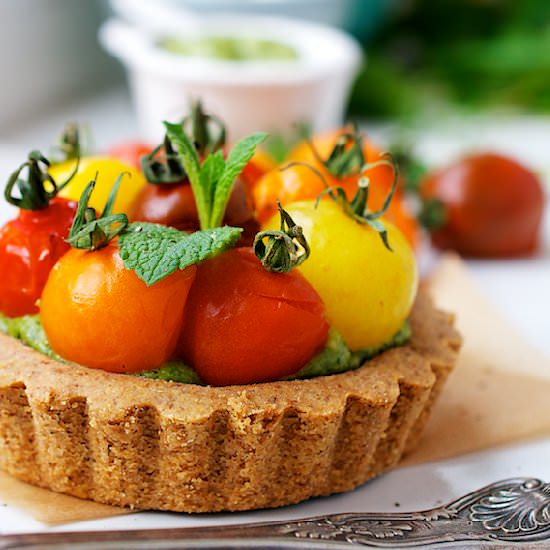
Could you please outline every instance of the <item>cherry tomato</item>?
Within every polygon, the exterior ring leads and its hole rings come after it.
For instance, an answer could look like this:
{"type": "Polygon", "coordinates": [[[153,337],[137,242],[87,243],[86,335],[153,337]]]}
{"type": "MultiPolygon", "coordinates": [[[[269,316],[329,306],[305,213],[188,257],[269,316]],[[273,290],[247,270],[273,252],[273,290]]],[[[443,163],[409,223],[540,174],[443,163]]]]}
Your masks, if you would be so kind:
{"type": "Polygon", "coordinates": [[[129,219],[133,221],[141,221],[171,226],[184,231],[194,231],[199,228],[198,217],[194,196],[190,184],[184,182],[171,184],[149,184],[143,187],[138,194],[129,211],[129,219]]]}
{"type": "MultiPolygon", "coordinates": [[[[318,292],[325,304],[327,320],[340,333],[351,350],[365,349],[382,344],[393,336],[401,327],[410,312],[416,293],[418,280],[414,255],[410,246],[400,231],[390,223],[384,220],[388,235],[388,239],[393,251],[388,250],[375,230],[345,214],[341,206],[334,201],[323,201],[316,207],[313,200],[288,204],[285,209],[297,225],[301,226],[311,249],[311,257],[297,268],[318,292]]],[[[278,229],[279,221],[275,215],[267,224],[267,229],[278,229]]]]}
{"type": "Polygon", "coordinates": [[[252,189],[264,174],[276,168],[276,163],[272,157],[265,151],[260,148],[256,148],[254,154],[241,173],[240,178],[252,189]]]}
{"type": "Polygon", "coordinates": [[[0,296],[0,311],[9,316],[14,317],[38,312],[36,302],[41,294],[51,269],[58,259],[69,250],[70,246],[64,240],[68,235],[77,207],[77,203],[60,198],[54,198],[47,207],[37,210],[20,210],[17,218],[6,223],[0,230],[0,271],[1,275],[0,296]]]}
{"type": "MultiPolygon", "coordinates": [[[[316,199],[325,188],[323,181],[313,170],[301,165],[295,165],[283,170],[273,170],[262,177],[253,190],[253,194],[257,219],[264,224],[276,211],[276,201],[279,200],[284,206],[297,201],[316,199]]],[[[316,169],[323,177],[328,186],[340,186],[345,190],[348,200],[352,198],[357,190],[358,174],[340,177],[331,174],[319,160],[328,158],[339,137],[345,133],[345,128],[314,137],[312,142],[318,156],[314,152],[309,143],[303,142],[297,145],[291,152],[288,158],[289,163],[295,162],[304,163],[316,169]]],[[[413,216],[407,212],[402,194],[398,188],[385,217],[399,227],[414,247],[418,238],[418,225],[413,216]]],[[[393,171],[390,166],[382,165],[370,169],[367,174],[371,182],[369,206],[372,210],[380,210],[393,183],[393,171]]],[[[363,153],[366,164],[380,160],[382,151],[368,140],[363,140],[363,153]]]]}
{"type": "Polygon", "coordinates": [[[112,241],[106,246],[93,252],[72,249],[64,255],[51,272],[41,298],[41,319],[49,342],[53,350],[66,359],[90,367],[115,372],[129,373],[158,368],[172,356],[182,324],[185,304],[196,270],[194,266],[176,272],[149,287],[132,271],[125,268],[120,257],[116,241],[112,241]]]}
{"type": "Polygon", "coordinates": [[[443,207],[443,225],[431,233],[432,242],[440,249],[453,249],[467,256],[497,257],[514,256],[533,252],[538,245],[544,204],[544,194],[540,182],[532,172],[512,159],[497,154],[483,153],[466,157],[441,170],[432,173],[421,183],[420,194],[425,199],[434,199],[443,207]]]}
{"type": "Polygon", "coordinates": [[[189,296],[179,350],[184,360],[194,367],[204,381],[213,385],[246,384],[283,378],[296,372],[324,347],[328,333],[322,300],[308,282],[295,270],[282,274],[269,272],[264,269],[250,247],[229,250],[199,266],[196,279],[189,296]]]}
{"type": "MultiPolygon", "coordinates": [[[[90,156],[80,159],[78,171],[66,187],[60,191],[58,195],[74,200],[78,200],[87,184],[98,176],[95,190],[89,205],[99,211],[103,210],[111,189],[112,183],[121,173],[125,172],[129,174],[122,179],[114,207],[115,212],[128,212],[131,205],[139,191],[146,183],[142,173],[131,166],[111,157],[90,156]]],[[[51,167],[49,172],[56,181],[62,181],[73,171],[76,160],[69,160],[51,167]]]]}
{"type": "MultiPolygon", "coordinates": [[[[149,184],[141,189],[129,211],[129,220],[134,221],[142,221],[171,226],[184,231],[195,231],[199,229],[199,220],[194,195],[190,185],[187,181],[171,184],[149,184]]],[[[243,227],[244,231],[239,242],[240,245],[251,243],[259,227],[253,216],[253,206],[250,192],[241,179],[237,178],[234,183],[227,207],[223,223],[235,227],[243,227]]]]}
{"type": "Polygon", "coordinates": [[[141,171],[141,158],[151,153],[153,149],[152,145],[137,141],[128,141],[130,142],[120,143],[109,148],[106,153],[108,157],[113,157],[137,170],[141,171]]]}

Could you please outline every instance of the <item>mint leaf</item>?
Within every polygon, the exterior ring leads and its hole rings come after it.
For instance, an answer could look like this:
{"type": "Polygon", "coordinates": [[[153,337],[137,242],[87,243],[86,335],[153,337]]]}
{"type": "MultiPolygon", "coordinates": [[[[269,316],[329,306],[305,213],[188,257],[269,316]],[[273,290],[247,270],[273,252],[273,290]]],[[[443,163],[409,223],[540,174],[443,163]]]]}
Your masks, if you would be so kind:
{"type": "Polygon", "coordinates": [[[137,222],[129,225],[125,232],[119,238],[120,255],[125,267],[132,270],[149,286],[161,280],[177,270],[202,261],[221,252],[235,244],[243,229],[224,226],[196,232],[191,234],[187,234],[176,229],[160,225],[142,222],[137,222]]]}
{"type": "Polygon", "coordinates": [[[267,133],[257,133],[240,140],[233,148],[229,154],[227,161],[224,160],[222,150],[208,156],[201,165],[196,149],[190,139],[186,134],[181,124],[173,124],[164,122],[168,138],[178,152],[181,162],[189,178],[195,199],[201,228],[205,229],[217,227],[221,224],[233,184],[235,179],[245,166],[252,156],[257,145],[266,139],[267,133]]]}
{"type": "MultiPolygon", "coordinates": [[[[223,173],[225,168],[225,162],[222,151],[217,151],[217,152],[208,156],[205,160],[200,171],[200,185],[205,197],[205,201],[208,212],[212,211],[216,186],[219,179],[223,173]]],[[[209,223],[208,227],[215,227],[209,223]]]]}
{"type": "Polygon", "coordinates": [[[242,171],[253,155],[256,147],[267,138],[267,134],[260,132],[251,135],[237,142],[229,154],[226,162],[225,169],[219,180],[216,184],[214,192],[214,201],[209,221],[210,227],[216,227],[220,225],[222,221],[233,184],[235,179],[242,171]]]}
{"type": "Polygon", "coordinates": [[[206,228],[209,218],[210,207],[208,200],[200,181],[200,175],[201,169],[199,157],[195,147],[185,132],[181,124],[174,124],[167,122],[163,122],[168,138],[176,149],[179,155],[182,164],[191,184],[197,207],[201,228],[206,228]]]}

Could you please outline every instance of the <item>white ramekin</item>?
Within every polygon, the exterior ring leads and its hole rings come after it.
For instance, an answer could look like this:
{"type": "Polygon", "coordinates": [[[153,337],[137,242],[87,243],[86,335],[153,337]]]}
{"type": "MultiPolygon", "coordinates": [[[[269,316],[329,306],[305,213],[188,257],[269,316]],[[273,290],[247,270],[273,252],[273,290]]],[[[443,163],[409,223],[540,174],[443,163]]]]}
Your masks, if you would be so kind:
{"type": "Polygon", "coordinates": [[[186,57],[164,51],[155,45],[160,36],[177,34],[178,22],[173,20],[160,32],[158,24],[152,28],[138,27],[118,19],[108,20],[100,30],[100,40],[105,49],[122,61],[126,68],[139,123],[144,138],[156,141],[162,137],[162,120],[177,120],[187,113],[190,100],[201,99],[206,110],[216,114],[226,122],[232,140],[259,130],[288,134],[295,123],[310,123],[314,131],[337,127],[341,123],[350,88],[361,62],[361,50],[356,41],[346,34],[333,28],[292,19],[256,16],[241,16],[221,16],[202,21],[195,30],[185,24],[184,38],[190,38],[193,34],[227,36],[249,36],[283,42],[295,48],[298,54],[297,61],[233,61],[186,57]]]}

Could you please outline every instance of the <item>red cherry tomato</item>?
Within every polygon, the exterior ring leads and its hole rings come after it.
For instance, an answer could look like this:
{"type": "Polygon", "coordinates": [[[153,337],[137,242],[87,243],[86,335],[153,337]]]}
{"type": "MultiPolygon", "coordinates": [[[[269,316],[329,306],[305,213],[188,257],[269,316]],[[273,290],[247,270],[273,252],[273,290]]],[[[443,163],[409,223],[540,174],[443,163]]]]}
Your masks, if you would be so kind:
{"type": "Polygon", "coordinates": [[[107,155],[114,157],[126,164],[128,164],[141,171],[141,158],[151,153],[153,149],[151,145],[141,142],[135,141],[128,142],[117,144],[111,147],[107,151],[107,155]]]}
{"type": "Polygon", "coordinates": [[[68,235],[77,207],[76,202],[57,197],[47,207],[39,210],[20,210],[18,217],[4,225],[0,231],[0,272],[1,276],[0,295],[0,311],[9,316],[14,317],[38,312],[36,302],[40,296],[51,269],[58,259],[70,249],[70,245],[64,240],[68,235]]]}
{"type": "Polygon", "coordinates": [[[199,266],[196,278],[189,295],[179,350],[184,360],[194,367],[204,381],[213,385],[246,384],[283,378],[296,372],[324,347],[328,332],[328,325],[324,315],[324,306],[318,294],[297,270],[282,274],[276,274],[265,270],[250,247],[229,250],[199,266]]]}
{"type": "Polygon", "coordinates": [[[129,212],[129,218],[133,221],[142,221],[171,226],[184,231],[193,231],[198,229],[198,214],[192,190],[188,183],[176,183],[174,184],[149,184],[143,187],[139,193],[129,212]]]}
{"type": "MultiPolygon", "coordinates": [[[[193,192],[188,181],[171,184],[149,184],[141,189],[129,212],[129,218],[133,221],[142,221],[171,226],[184,231],[194,231],[199,229],[198,215],[193,192]]],[[[250,191],[240,178],[236,179],[230,196],[224,219],[225,224],[232,226],[245,228],[239,244],[251,244],[259,227],[253,216],[253,206],[250,191]]]]}
{"type": "Polygon", "coordinates": [[[442,205],[444,221],[443,225],[432,232],[431,237],[435,246],[442,249],[453,249],[467,256],[490,257],[503,257],[527,254],[535,250],[539,241],[541,221],[544,207],[544,194],[540,182],[532,172],[512,159],[497,154],[485,153],[466,157],[441,170],[429,175],[421,184],[420,192],[423,199],[436,199],[442,205]]]}

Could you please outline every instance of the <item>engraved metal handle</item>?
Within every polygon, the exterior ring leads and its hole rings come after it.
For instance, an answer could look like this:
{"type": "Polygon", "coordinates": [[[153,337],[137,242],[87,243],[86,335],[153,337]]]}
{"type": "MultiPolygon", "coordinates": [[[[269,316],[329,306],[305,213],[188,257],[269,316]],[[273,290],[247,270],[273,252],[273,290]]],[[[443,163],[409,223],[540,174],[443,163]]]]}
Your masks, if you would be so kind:
{"type": "Polygon", "coordinates": [[[0,537],[0,550],[19,549],[51,550],[64,548],[93,550],[130,549],[160,549],[167,550],[184,548],[219,549],[256,548],[272,549],[279,548],[347,548],[354,546],[385,548],[438,547],[466,546],[472,544],[476,547],[491,548],[515,546],[525,544],[530,548],[548,548],[550,543],[550,484],[537,479],[522,478],[500,481],[468,494],[448,504],[425,511],[397,513],[351,513],[314,517],[303,520],[195,528],[11,535],[0,537]]]}

